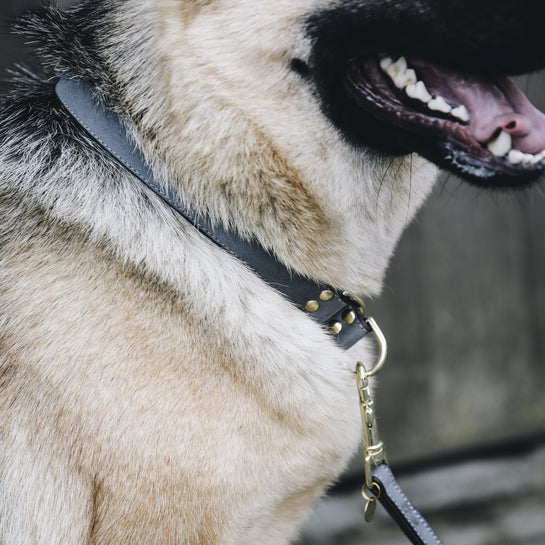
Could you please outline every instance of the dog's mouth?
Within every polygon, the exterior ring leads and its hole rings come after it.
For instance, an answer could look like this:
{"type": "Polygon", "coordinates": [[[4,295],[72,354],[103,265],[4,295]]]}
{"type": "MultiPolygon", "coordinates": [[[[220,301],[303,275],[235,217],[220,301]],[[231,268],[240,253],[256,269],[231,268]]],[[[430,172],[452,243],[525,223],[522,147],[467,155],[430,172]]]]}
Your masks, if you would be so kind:
{"type": "Polygon", "coordinates": [[[545,114],[536,109],[509,78],[502,76],[483,77],[443,68],[413,58],[380,56],[352,59],[347,64],[347,87],[357,106],[372,116],[379,125],[393,128],[396,134],[386,130],[382,145],[387,151],[401,153],[415,150],[436,163],[479,183],[494,181],[495,185],[520,186],[535,180],[545,169],[545,114]]]}

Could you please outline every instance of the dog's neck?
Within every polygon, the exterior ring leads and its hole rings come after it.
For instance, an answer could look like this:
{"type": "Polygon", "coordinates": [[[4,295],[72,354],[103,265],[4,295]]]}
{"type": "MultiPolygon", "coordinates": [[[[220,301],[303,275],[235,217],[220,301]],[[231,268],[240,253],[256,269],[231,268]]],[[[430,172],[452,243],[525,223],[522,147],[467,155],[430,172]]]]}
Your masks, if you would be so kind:
{"type": "Polygon", "coordinates": [[[363,303],[350,293],[338,293],[328,286],[317,284],[289,270],[269,253],[253,241],[241,239],[236,233],[225,231],[221,226],[212,224],[208,219],[186,206],[173,194],[164,190],[147,164],[140,151],[130,140],[120,119],[96,99],[93,88],[85,82],[74,79],[61,78],[56,86],[56,94],[66,110],[78,123],[111,157],[115,159],[161,199],[211,241],[246,264],[269,285],[281,293],[300,310],[307,313],[327,329],[341,348],[350,348],[370,332],[363,303]]]}

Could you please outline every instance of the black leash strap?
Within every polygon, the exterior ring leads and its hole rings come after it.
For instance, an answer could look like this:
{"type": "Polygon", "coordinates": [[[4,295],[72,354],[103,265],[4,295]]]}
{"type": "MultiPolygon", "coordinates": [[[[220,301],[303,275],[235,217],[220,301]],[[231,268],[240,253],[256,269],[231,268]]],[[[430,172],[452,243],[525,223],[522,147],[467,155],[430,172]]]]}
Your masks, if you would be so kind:
{"type": "Polygon", "coordinates": [[[392,518],[398,525],[411,542],[415,545],[443,545],[443,543],[433,531],[426,521],[405,495],[399,486],[393,474],[387,465],[381,464],[372,471],[373,482],[380,487],[380,493],[378,500],[392,518]]]}
{"type": "Polygon", "coordinates": [[[116,114],[99,102],[93,89],[85,82],[75,79],[61,78],[56,85],[56,94],[68,112],[93,139],[123,166],[133,174],[158,196],[202,233],[217,245],[244,262],[266,282],[289,299],[301,310],[307,313],[331,332],[339,346],[346,349],[353,345],[369,333],[369,329],[364,321],[348,318],[349,314],[360,307],[348,294],[339,293],[327,286],[316,283],[289,270],[270,253],[254,241],[250,241],[243,239],[233,232],[224,230],[221,225],[213,225],[207,217],[197,213],[182,202],[178,196],[158,182],[139,149],[131,140],[124,126],[116,114]]]}

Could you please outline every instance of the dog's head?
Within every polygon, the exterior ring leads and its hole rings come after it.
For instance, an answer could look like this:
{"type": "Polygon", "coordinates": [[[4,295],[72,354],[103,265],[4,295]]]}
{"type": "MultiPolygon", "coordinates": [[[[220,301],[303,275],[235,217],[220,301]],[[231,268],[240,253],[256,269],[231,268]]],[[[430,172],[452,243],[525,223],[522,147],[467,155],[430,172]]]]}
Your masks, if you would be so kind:
{"type": "Polygon", "coordinates": [[[171,59],[175,93],[196,98],[192,104],[179,104],[181,119],[196,119],[213,143],[204,152],[210,161],[212,149],[220,151],[215,177],[232,179],[257,178],[245,170],[239,160],[255,167],[255,157],[262,159],[257,179],[273,181],[268,187],[287,188],[272,199],[293,203],[267,221],[271,198],[262,200],[257,188],[247,197],[261,202],[259,219],[247,208],[238,210],[238,224],[251,217],[246,229],[256,231],[260,239],[298,269],[314,275],[319,264],[322,279],[334,283],[339,280],[359,291],[378,289],[386,263],[402,230],[426,196],[436,175],[422,157],[471,181],[492,188],[525,186],[540,177],[545,165],[545,116],[534,108],[505,75],[527,72],[545,66],[545,37],[540,22],[545,14],[545,5],[537,0],[491,0],[447,2],[440,0],[278,0],[260,3],[253,0],[209,1],[173,0],[162,4],[166,31],[166,56],[171,59]],[[284,241],[277,223],[294,228],[284,241]],[[305,232],[309,233],[303,246],[295,241],[305,232]],[[309,212],[310,206],[320,217],[309,212]]]}
{"type": "MultiPolygon", "coordinates": [[[[444,2],[440,0],[353,0],[321,2],[304,1],[266,5],[240,1],[236,2],[177,2],[183,11],[209,20],[204,28],[196,21],[205,48],[215,52],[218,73],[231,80],[249,73],[270,88],[260,88],[245,80],[244,87],[249,94],[255,90],[261,100],[288,91],[310,92],[318,99],[315,103],[354,148],[375,150],[384,155],[405,155],[416,152],[471,181],[491,187],[509,186],[518,187],[540,176],[545,164],[545,115],[535,109],[506,76],[535,70],[545,65],[545,40],[540,24],[545,7],[536,0],[517,1],[495,0],[444,2]],[[211,38],[207,33],[214,16],[219,23],[211,38]],[[281,89],[289,82],[290,89],[281,89]]],[[[202,49],[196,54],[202,59],[207,55],[202,49]]]]}
{"type": "Polygon", "coordinates": [[[545,166],[545,118],[505,76],[545,67],[545,34],[541,26],[545,5],[539,0],[294,0],[100,0],[73,14],[64,36],[58,30],[62,25],[50,25],[49,41],[42,47],[56,69],[89,79],[123,106],[136,127],[135,135],[150,160],[162,159],[187,201],[244,234],[252,235],[288,265],[321,281],[364,294],[377,293],[398,237],[432,188],[437,164],[485,187],[522,187],[539,178],[545,166]]]}

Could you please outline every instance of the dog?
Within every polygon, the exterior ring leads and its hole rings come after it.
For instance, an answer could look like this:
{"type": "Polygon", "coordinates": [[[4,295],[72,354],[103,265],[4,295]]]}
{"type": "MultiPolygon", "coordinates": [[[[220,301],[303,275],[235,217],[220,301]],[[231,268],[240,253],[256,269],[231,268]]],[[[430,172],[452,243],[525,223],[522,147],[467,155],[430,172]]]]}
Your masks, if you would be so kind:
{"type": "Polygon", "coordinates": [[[1,254],[0,279],[0,538],[2,545],[282,544],[292,542],[313,502],[342,471],[360,441],[361,425],[354,379],[355,361],[373,361],[371,343],[365,340],[344,351],[331,334],[228,252],[211,243],[107,153],[72,119],[54,93],[59,77],[84,80],[120,119],[160,182],[182,202],[220,226],[260,245],[291,271],[340,291],[348,290],[365,299],[380,293],[386,267],[402,232],[434,186],[438,167],[447,169],[484,188],[526,187],[539,179],[545,166],[545,119],[505,77],[545,66],[544,5],[536,0],[458,0],[274,0],[94,0],[65,11],[50,6],[25,16],[18,25],[43,62],[43,74],[19,73],[0,107],[1,254]]]}

